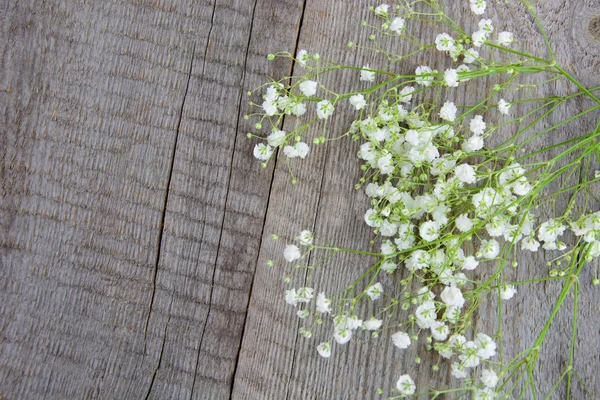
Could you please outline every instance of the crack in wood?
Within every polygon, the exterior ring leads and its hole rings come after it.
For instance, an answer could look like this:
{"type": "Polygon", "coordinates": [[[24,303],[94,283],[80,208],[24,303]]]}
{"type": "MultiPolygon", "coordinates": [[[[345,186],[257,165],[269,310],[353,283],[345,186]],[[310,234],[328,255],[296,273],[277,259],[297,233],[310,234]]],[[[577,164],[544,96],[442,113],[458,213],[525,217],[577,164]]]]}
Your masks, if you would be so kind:
{"type": "Polygon", "coordinates": [[[190,61],[187,79],[186,86],[180,110],[179,117],[176,128],[176,132],[171,157],[169,172],[164,199],[162,213],[159,228],[158,243],[156,256],[154,266],[152,284],[152,293],[148,312],[144,328],[144,353],[146,353],[147,339],[147,333],[149,322],[153,307],[156,289],[156,283],[159,261],[160,261],[161,249],[165,222],[169,192],[173,171],[175,157],[185,103],[187,96],[191,77],[195,52],[196,43],[194,41],[192,49],[192,55],[190,61]]]}
{"type": "Polygon", "coordinates": [[[163,338],[160,351],[157,365],[152,375],[149,387],[144,398],[146,400],[148,400],[152,390],[158,371],[160,368],[164,351],[166,340],[167,330],[171,317],[171,310],[174,296],[172,296],[170,303],[168,317],[165,326],[163,334],[163,338]]]}

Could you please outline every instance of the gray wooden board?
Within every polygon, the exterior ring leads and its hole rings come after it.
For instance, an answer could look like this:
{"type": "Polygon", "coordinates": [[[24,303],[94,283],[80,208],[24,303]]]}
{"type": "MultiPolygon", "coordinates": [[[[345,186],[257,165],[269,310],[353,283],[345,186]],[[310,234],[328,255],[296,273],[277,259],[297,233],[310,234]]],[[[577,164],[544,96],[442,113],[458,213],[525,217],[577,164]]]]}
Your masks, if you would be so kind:
{"type": "MultiPolygon", "coordinates": [[[[330,59],[359,66],[381,62],[380,58],[344,47],[347,41],[365,42],[359,27],[361,19],[368,18],[367,1],[188,0],[168,1],[7,1],[2,1],[0,85],[1,198],[0,203],[0,398],[13,399],[44,398],[204,398],[293,399],[373,398],[379,386],[388,395],[398,375],[405,373],[436,386],[454,384],[444,363],[435,375],[428,357],[419,365],[413,363],[419,347],[402,352],[392,347],[387,336],[372,339],[360,334],[326,361],[318,356],[314,346],[328,334],[324,327],[310,341],[299,336],[296,312],[283,301],[282,267],[266,268],[266,259],[279,258],[284,242],[270,240],[271,233],[294,233],[306,228],[340,246],[369,249],[370,232],[361,221],[368,199],[353,187],[361,175],[354,157],[358,145],[348,140],[313,146],[306,161],[292,163],[299,184],[293,186],[282,159],[263,170],[251,155],[253,143],[244,137],[253,125],[241,117],[251,110],[245,92],[262,84],[267,76],[282,77],[292,72],[289,60],[266,61],[266,53],[304,48],[330,59]]],[[[566,2],[555,0],[535,4],[557,52],[557,60],[588,86],[599,85],[600,35],[587,29],[600,10],[592,0],[566,2]]],[[[517,298],[506,306],[504,335],[515,339],[504,348],[507,356],[530,344],[549,312],[561,285],[549,284],[520,288],[517,298]]],[[[600,355],[597,289],[587,284],[594,272],[589,267],[582,278],[575,368],[595,395],[600,396],[600,381],[596,377],[600,355]]],[[[541,356],[538,387],[542,395],[565,368],[571,315],[568,300],[551,330],[541,356]]],[[[495,26],[514,31],[525,49],[540,52],[542,47],[531,21],[519,5],[488,2],[495,26]]],[[[366,269],[369,259],[341,256],[311,277],[311,283],[328,292],[344,287],[350,274],[366,269]]],[[[507,274],[508,279],[528,279],[547,268],[541,253],[507,274]]],[[[348,91],[358,84],[355,71],[329,77],[328,84],[348,91]]],[[[327,130],[343,134],[353,114],[340,106],[327,130]]],[[[448,11],[470,28],[476,20],[462,3],[452,1],[448,11]]],[[[495,302],[486,303],[475,324],[483,329],[493,329],[495,302]]],[[[565,139],[593,127],[595,114],[580,123],[566,126],[560,134],[565,139]]],[[[554,123],[590,104],[579,100],[560,109],[547,123],[554,123]]],[[[397,65],[409,71],[420,63],[443,66],[441,55],[397,65]]],[[[467,84],[444,94],[464,98],[483,88],[467,84]]],[[[437,32],[418,27],[419,36],[432,41],[437,32]]],[[[561,94],[575,90],[568,84],[552,89],[561,94]]],[[[574,398],[586,398],[579,384],[574,385],[574,398]]],[[[400,275],[383,282],[390,292],[400,275]]],[[[387,42],[401,52],[404,43],[387,42]]],[[[290,118],[283,129],[294,126],[290,118]]]]}

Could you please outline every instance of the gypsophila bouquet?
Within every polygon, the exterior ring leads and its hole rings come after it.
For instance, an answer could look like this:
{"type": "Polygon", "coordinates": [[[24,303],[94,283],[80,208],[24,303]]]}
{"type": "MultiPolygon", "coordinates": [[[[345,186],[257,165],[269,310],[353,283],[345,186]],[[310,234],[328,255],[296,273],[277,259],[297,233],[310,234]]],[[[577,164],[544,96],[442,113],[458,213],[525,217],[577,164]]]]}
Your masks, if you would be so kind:
{"type": "MultiPolygon", "coordinates": [[[[313,147],[344,136],[359,142],[356,155],[363,175],[356,187],[370,198],[363,217],[379,246],[379,252],[334,247],[307,230],[291,234],[282,258],[292,271],[286,271],[284,301],[294,308],[304,324],[299,333],[310,339],[316,326],[323,324],[330,338],[314,345],[324,359],[364,330],[374,336],[386,329],[397,349],[406,349],[424,335],[427,349],[449,364],[451,375],[464,383],[458,388],[420,388],[407,373],[398,377],[392,397],[451,394],[483,399],[536,396],[533,372],[549,326],[569,293],[578,294],[580,272],[600,255],[600,211],[590,208],[600,175],[590,167],[600,154],[599,129],[529,151],[529,144],[568,123],[600,108],[600,100],[557,64],[547,37],[528,3],[521,2],[530,10],[549,53],[548,59],[526,53],[518,48],[518,39],[485,18],[486,0],[467,0],[477,29],[465,32],[435,0],[420,0],[395,6],[382,4],[372,8],[374,23],[362,23],[376,32],[368,37],[375,44],[380,36],[410,42],[415,50],[399,55],[375,46],[394,68],[340,65],[308,51],[270,54],[268,58],[289,57],[305,71],[303,75],[272,81],[248,95],[262,98],[255,105],[256,132],[247,135],[258,140],[253,155],[265,165],[277,156],[287,161],[309,157],[313,147]],[[539,282],[550,279],[564,282],[550,317],[533,344],[510,360],[501,359],[499,333],[474,329],[473,317],[484,297],[494,297],[500,305],[518,295],[519,284],[539,282]],[[312,286],[309,279],[296,279],[298,271],[318,268],[342,251],[376,258],[369,268],[350,278],[346,289],[334,294],[312,286]],[[519,267],[519,256],[528,252],[544,252],[549,265],[557,267],[528,282],[509,282],[504,275],[505,267],[519,267]],[[529,99],[519,77],[541,75],[540,86],[560,79],[570,81],[578,89],[569,95],[529,99]],[[542,130],[537,125],[561,104],[581,96],[594,102],[591,108],[542,130]],[[311,127],[325,126],[340,106],[355,111],[355,119],[344,133],[327,132],[311,141],[307,140],[311,127]],[[451,92],[467,82],[499,76],[491,91],[468,103],[451,92]],[[453,66],[439,71],[435,65],[418,65],[414,70],[398,72],[398,61],[431,53],[447,55],[453,66]],[[357,91],[341,93],[323,83],[323,76],[341,70],[355,70],[357,91]],[[432,43],[422,43],[411,31],[411,24],[429,24],[439,32],[432,43]],[[316,264],[307,266],[308,255],[317,249],[328,254],[316,264]],[[398,287],[397,293],[387,294],[381,282],[388,275],[398,287]],[[286,132],[280,129],[284,118],[297,118],[294,130],[286,132]],[[365,316],[360,313],[361,303],[374,303],[379,309],[365,316]],[[532,105],[527,113],[516,115],[514,105],[532,105]],[[551,205],[555,215],[548,217],[539,211],[551,205]],[[558,196],[569,198],[564,207],[556,207],[558,196]],[[548,188],[558,184],[559,189],[548,195],[548,188]],[[565,183],[576,174],[577,184],[565,183]]],[[[573,333],[569,366],[548,394],[550,398],[563,378],[570,386],[573,375],[573,333]]],[[[290,166],[291,181],[297,181],[290,166]]]]}

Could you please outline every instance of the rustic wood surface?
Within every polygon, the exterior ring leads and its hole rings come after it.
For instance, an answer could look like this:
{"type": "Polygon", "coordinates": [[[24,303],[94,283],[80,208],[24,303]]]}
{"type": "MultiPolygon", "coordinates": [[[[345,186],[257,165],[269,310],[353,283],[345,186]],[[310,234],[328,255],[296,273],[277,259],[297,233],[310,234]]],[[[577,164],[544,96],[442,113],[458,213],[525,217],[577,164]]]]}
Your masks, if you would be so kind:
{"type": "MultiPolygon", "coordinates": [[[[77,398],[130,399],[357,399],[374,398],[378,387],[388,395],[398,376],[405,373],[436,386],[456,384],[443,363],[438,373],[431,372],[432,359],[415,365],[418,345],[402,352],[392,346],[387,335],[373,340],[360,335],[326,360],[318,356],[314,345],[328,334],[324,328],[310,342],[298,336],[298,317],[283,301],[282,269],[265,267],[267,259],[279,257],[284,243],[270,240],[271,233],[293,233],[307,228],[339,246],[368,250],[370,232],[361,220],[368,199],[353,187],[360,177],[354,141],[336,141],[313,148],[306,161],[292,164],[299,183],[292,186],[286,164],[280,160],[263,169],[252,156],[253,142],[245,138],[253,123],[242,118],[250,109],[246,92],[262,84],[268,76],[281,77],[299,71],[289,60],[266,61],[266,53],[282,50],[294,53],[301,47],[336,61],[358,66],[383,61],[369,53],[344,47],[347,41],[367,42],[359,23],[368,16],[369,1],[289,0],[77,0],[2,0],[0,47],[0,184],[0,399],[77,398]]],[[[594,22],[600,7],[594,0],[540,0],[535,6],[553,44],[559,62],[589,87],[600,84],[600,23],[594,22]]],[[[561,284],[523,286],[505,316],[506,356],[528,347],[548,316],[561,284]]],[[[585,284],[581,291],[575,369],[592,392],[591,397],[576,383],[572,397],[600,399],[600,334],[598,288],[585,284]]],[[[572,305],[568,302],[553,327],[541,355],[538,388],[544,395],[566,367],[572,305]]],[[[519,4],[499,2],[487,12],[497,27],[513,31],[523,47],[538,54],[544,50],[531,19],[519,4]]],[[[312,277],[314,284],[329,291],[346,286],[349,274],[367,268],[369,259],[342,255],[312,277]]],[[[538,276],[546,264],[541,253],[524,260],[509,278],[517,280],[538,276]]],[[[594,114],[535,145],[547,144],[592,129],[598,116],[594,114]]],[[[448,0],[448,12],[470,29],[477,21],[462,2],[448,0]]],[[[559,109],[546,123],[555,123],[590,105],[582,98],[559,109]]],[[[355,71],[330,76],[328,83],[350,91],[358,84],[355,71]]],[[[459,101],[494,85],[492,79],[482,87],[466,83],[451,94],[459,101]]],[[[428,53],[432,56],[397,65],[406,71],[424,63],[442,68],[444,57],[428,53]]],[[[492,301],[478,315],[477,326],[491,330],[495,325],[492,301]]],[[[343,133],[353,115],[341,109],[327,129],[343,133]]],[[[539,95],[572,93],[573,86],[564,84],[536,89],[539,95]]],[[[416,26],[415,33],[430,41],[438,32],[416,26]]],[[[388,44],[400,52],[406,44],[396,40],[388,44]]],[[[594,268],[587,268],[582,281],[589,282],[594,268]]],[[[383,283],[393,291],[393,279],[383,283]]]]}

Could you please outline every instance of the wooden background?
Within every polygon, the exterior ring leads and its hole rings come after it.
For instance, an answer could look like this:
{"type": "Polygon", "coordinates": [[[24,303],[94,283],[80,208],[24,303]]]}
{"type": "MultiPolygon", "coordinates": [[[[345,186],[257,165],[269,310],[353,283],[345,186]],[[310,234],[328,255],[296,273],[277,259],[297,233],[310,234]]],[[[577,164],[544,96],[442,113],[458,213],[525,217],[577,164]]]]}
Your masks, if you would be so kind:
{"type": "MultiPolygon", "coordinates": [[[[369,16],[368,1],[298,0],[0,0],[0,152],[0,399],[82,398],[123,399],[374,399],[377,387],[388,393],[403,372],[436,386],[457,385],[443,363],[439,373],[431,372],[431,359],[414,365],[419,345],[399,352],[385,335],[373,341],[361,334],[344,347],[335,347],[331,360],[320,359],[314,346],[329,333],[325,328],[310,341],[298,337],[295,311],[283,302],[282,268],[265,268],[266,259],[279,257],[284,243],[270,241],[271,234],[311,230],[341,246],[366,249],[371,234],[361,219],[368,200],[353,188],[359,176],[355,142],[339,141],[316,147],[304,163],[293,163],[299,184],[292,186],[285,164],[279,160],[263,170],[252,156],[253,143],[244,137],[253,125],[241,117],[250,110],[245,92],[262,84],[267,76],[288,76],[294,67],[288,60],[266,61],[266,53],[306,49],[336,61],[360,66],[380,59],[344,47],[348,41],[367,42],[359,22],[369,16]]],[[[544,0],[534,4],[551,37],[560,64],[588,86],[599,85],[600,32],[593,21],[600,8],[595,0],[544,0]]],[[[600,334],[598,288],[588,284],[594,268],[586,268],[582,282],[575,368],[595,397],[600,399],[600,334]]],[[[560,289],[559,283],[522,288],[506,313],[507,356],[532,344],[560,289]]],[[[570,318],[568,300],[542,350],[538,387],[543,395],[566,367],[570,318]]],[[[498,30],[513,30],[521,47],[546,57],[530,17],[519,4],[488,1],[490,16],[498,30]]],[[[314,286],[329,292],[348,283],[348,274],[367,268],[368,260],[341,256],[313,277],[314,286]]],[[[523,262],[510,278],[516,280],[547,273],[542,253],[523,262]]],[[[597,113],[544,139],[544,143],[587,132],[597,119],[597,113]]],[[[470,31],[478,19],[460,1],[447,1],[448,10],[470,31]]],[[[432,54],[397,66],[399,73],[424,63],[442,68],[444,57],[432,54]]],[[[359,83],[355,72],[332,76],[328,83],[350,91],[359,83]]],[[[590,105],[581,98],[565,106],[547,122],[555,122],[590,105]]],[[[456,103],[487,88],[466,83],[452,93],[456,103]]],[[[327,129],[343,133],[352,116],[342,111],[327,129]]],[[[539,90],[544,96],[574,92],[569,84],[554,84],[539,90]]],[[[482,311],[476,326],[493,329],[494,317],[482,311]]],[[[428,41],[438,33],[413,24],[413,32],[428,41]]],[[[588,398],[579,384],[574,385],[573,398],[588,398]]],[[[397,40],[389,45],[401,52],[405,44],[397,40]]]]}

